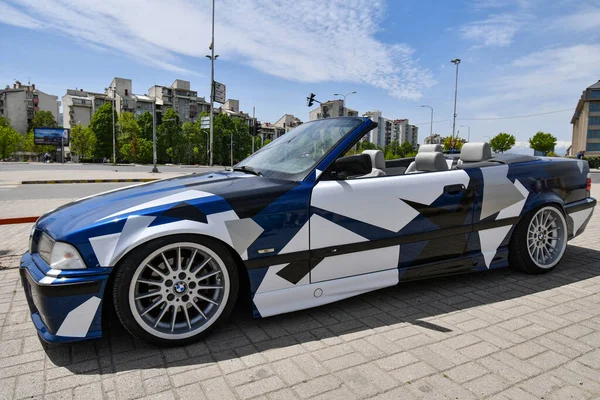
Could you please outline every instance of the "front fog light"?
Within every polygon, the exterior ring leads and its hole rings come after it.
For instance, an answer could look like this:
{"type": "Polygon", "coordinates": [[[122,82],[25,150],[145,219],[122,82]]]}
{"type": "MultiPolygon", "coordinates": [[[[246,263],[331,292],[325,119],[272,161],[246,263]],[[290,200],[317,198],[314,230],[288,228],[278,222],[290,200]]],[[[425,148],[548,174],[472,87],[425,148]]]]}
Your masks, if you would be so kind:
{"type": "Polygon", "coordinates": [[[86,267],[82,260],[77,250],[72,246],[66,243],[62,242],[55,242],[51,252],[50,263],[51,268],[56,269],[64,270],[75,269],[82,269],[86,267]]]}

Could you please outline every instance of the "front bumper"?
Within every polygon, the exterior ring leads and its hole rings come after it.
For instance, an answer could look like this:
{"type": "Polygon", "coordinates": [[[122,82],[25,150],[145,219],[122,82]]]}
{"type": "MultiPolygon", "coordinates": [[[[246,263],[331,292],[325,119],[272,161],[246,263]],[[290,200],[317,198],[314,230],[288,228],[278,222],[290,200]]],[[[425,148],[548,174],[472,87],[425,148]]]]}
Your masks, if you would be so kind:
{"type": "Polygon", "coordinates": [[[51,269],[43,259],[37,254],[25,253],[21,260],[20,273],[22,283],[30,309],[32,320],[42,339],[48,342],[71,342],[102,337],[101,319],[101,302],[111,268],[90,268],[83,270],[64,271],[51,269]]]}
{"type": "Polygon", "coordinates": [[[587,198],[583,200],[571,203],[565,205],[565,210],[568,216],[567,221],[569,236],[569,240],[581,234],[585,229],[593,214],[594,209],[597,203],[596,199],[592,198],[587,198]]]}

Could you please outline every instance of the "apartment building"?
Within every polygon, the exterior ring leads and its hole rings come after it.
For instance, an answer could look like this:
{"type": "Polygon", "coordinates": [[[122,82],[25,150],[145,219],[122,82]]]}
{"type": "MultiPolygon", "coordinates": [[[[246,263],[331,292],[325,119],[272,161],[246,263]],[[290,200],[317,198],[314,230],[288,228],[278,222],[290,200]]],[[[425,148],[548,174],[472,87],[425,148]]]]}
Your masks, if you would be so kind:
{"type": "Polygon", "coordinates": [[[201,113],[210,111],[210,104],[206,101],[204,97],[198,97],[197,91],[191,90],[189,81],[177,79],[169,87],[156,85],[149,89],[147,96],[156,99],[157,113],[161,113],[169,107],[173,108],[179,116],[182,122],[195,121],[201,113]]]}
{"type": "Polygon", "coordinates": [[[378,126],[367,133],[365,140],[370,142],[381,148],[382,148],[387,144],[391,143],[392,127],[391,120],[383,117],[381,111],[378,110],[374,111],[369,111],[363,114],[362,116],[370,119],[378,124],[378,126]]]}
{"type": "Polygon", "coordinates": [[[432,134],[434,135],[427,136],[424,140],[424,144],[443,144],[443,141],[444,139],[441,135],[437,134],[432,134]]]}
{"type": "Polygon", "coordinates": [[[314,120],[326,118],[331,118],[345,116],[358,116],[358,111],[348,108],[344,106],[344,100],[332,100],[325,102],[321,103],[319,107],[309,112],[309,120],[314,120]]]}
{"type": "Polygon", "coordinates": [[[27,133],[31,127],[31,123],[35,115],[39,111],[50,111],[59,125],[59,109],[60,103],[57,96],[47,94],[37,89],[36,90],[35,84],[25,85],[18,81],[11,87],[7,85],[4,90],[0,91],[0,115],[9,120],[12,127],[21,134],[27,133]]]}
{"type": "Polygon", "coordinates": [[[378,126],[369,132],[366,137],[365,140],[370,142],[381,148],[382,148],[394,141],[396,141],[400,144],[408,142],[415,148],[417,148],[418,140],[418,127],[409,124],[409,119],[397,119],[393,120],[383,117],[381,111],[377,110],[364,113],[363,116],[372,120],[378,124],[378,126]]]}
{"type": "Polygon", "coordinates": [[[585,151],[587,155],[600,155],[600,80],[584,90],[578,102],[573,116],[570,123],[573,125],[572,138],[572,145],[570,149],[570,155],[575,155],[581,151],[585,151]]]}
{"type": "Polygon", "coordinates": [[[273,124],[268,122],[264,123],[260,126],[259,133],[265,140],[274,140],[288,132],[303,123],[300,119],[291,114],[286,114],[273,124]]]}
{"type": "Polygon", "coordinates": [[[67,93],[63,97],[63,126],[69,128],[76,124],[88,125],[93,115],[100,106],[106,102],[113,102],[117,113],[126,112],[131,112],[138,115],[155,108],[157,119],[160,123],[162,114],[166,109],[171,107],[176,111],[183,122],[195,121],[201,112],[209,112],[210,106],[203,97],[198,97],[197,92],[190,89],[190,82],[176,79],[170,87],[156,85],[151,87],[147,94],[134,94],[132,88],[132,81],[128,79],[115,77],[103,93],[88,92],[81,89],[67,89],[67,93]]]}

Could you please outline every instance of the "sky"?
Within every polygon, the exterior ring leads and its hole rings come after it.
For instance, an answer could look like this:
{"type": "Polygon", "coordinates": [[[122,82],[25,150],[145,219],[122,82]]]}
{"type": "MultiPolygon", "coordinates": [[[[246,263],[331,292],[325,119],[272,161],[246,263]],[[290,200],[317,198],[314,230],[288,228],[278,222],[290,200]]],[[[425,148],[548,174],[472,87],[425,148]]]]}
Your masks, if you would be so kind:
{"type": "MultiPolygon", "coordinates": [[[[527,140],[538,131],[550,132],[558,138],[557,152],[564,152],[572,140],[570,120],[582,90],[600,80],[600,1],[594,0],[237,0],[216,0],[215,39],[215,80],[227,84],[227,97],[240,100],[240,109],[251,113],[254,106],[258,120],[272,123],[288,112],[307,122],[309,110],[305,99],[312,91],[321,102],[335,98],[334,93],[358,92],[347,96],[346,105],[361,112],[380,110],[387,119],[406,118],[419,126],[420,143],[430,132],[430,109],[420,105],[434,107],[433,133],[451,135],[456,66],[449,61],[460,57],[456,130],[466,139],[470,127],[470,141],[484,141],[502,131],[514,134],[520,147],[528,147],[527,140]]],[[[209,46],[211,39],[211,0],[0,0],[0,85],[31,82],[42,91],[62,97],[68,87],[102,92],[115,76],[132,79],[134,94],[145,94],[152,85],[169,85],[176,79],[188,80],[200,96],[208,97],[210,84],[209,46]]]]}

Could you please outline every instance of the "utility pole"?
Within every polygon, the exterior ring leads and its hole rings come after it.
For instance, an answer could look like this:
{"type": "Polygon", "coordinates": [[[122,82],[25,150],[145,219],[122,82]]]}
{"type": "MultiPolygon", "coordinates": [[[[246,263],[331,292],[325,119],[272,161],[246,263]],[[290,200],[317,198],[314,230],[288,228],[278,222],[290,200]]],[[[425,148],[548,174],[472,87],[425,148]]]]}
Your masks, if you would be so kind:
{"type": "Polygon", "coordinates": [[[113,164],[116,164],[116,142],[115,125],[115,121],[114,117],[116,105],[116,87],[111,87],[112,91],[113,99],[112,106],[113,104],[112,111],[112,120],[113,140],[113,164]]]}
{"type": "Polygon", "coordinates": [[[254,153],[255,145],[254,140],[255,142],[255,137],[254,133],[256,132],[255,129],[256,125],[255,112],[255,106],[253,106],[253,125],[252,127],[253,131],[251,136],[252,138],[252,154],[254,153]]]}
{"type": "Polygon", "coordinates": [[[432,135],[433,117],[433,108],[431,106],[425,105],[421,105],[421,107],[425,107],[430,108],[431,112],[430,127],[430,138],[432,135]]]}
{"type": "Polygon", "coordinates": [[[456,65],[456,70],[455,91],[454,106],[453,123],[452,138],[454,138],[455,130],[455,124],[457,115],[456,112],[457,96],[458,76],[458,67],[461,61],[461,60],[457,58],[453,60],[450,61],[456,65]]]}
{"type": "Polygon", "coordinates": [[[152,112],[153,134],[153,167],[152,171],[153,173],[157,173],[159,172],[157,168],[157,147],[156,126],[156,120],[155,99],[154,98],[153,103],[152,112]]]}
{"type": "Polygon", "coordinates": [[[468,129],[468,137],[467,142],[470,142],[470,131],[471,127],[466,125],[460,125],[460,127],[467,127],[468,129]]]}
{"type": "Polygon", "coordinates": [[[209,153],[210,157],[209,161],[209,165],[213,167],[213,142],[214,126],[213,122],[214,116],[214,71],[215,52],[214,47],[214,30],[215,8],[215,0],[212,0],[212,36],[210,48],[211,52],[211,81],[210,104],[210,140],[209,153]]]}

